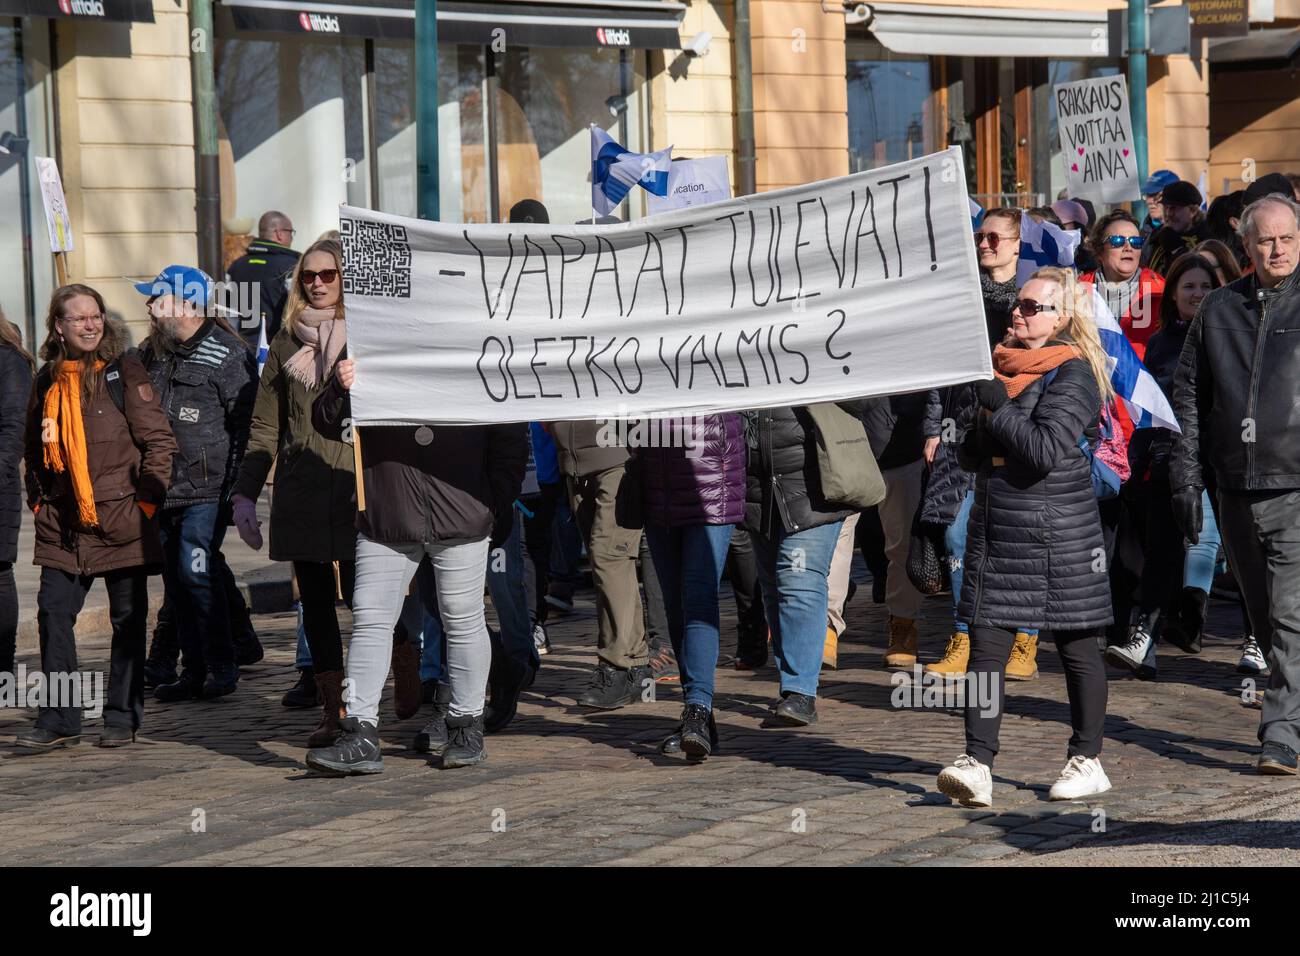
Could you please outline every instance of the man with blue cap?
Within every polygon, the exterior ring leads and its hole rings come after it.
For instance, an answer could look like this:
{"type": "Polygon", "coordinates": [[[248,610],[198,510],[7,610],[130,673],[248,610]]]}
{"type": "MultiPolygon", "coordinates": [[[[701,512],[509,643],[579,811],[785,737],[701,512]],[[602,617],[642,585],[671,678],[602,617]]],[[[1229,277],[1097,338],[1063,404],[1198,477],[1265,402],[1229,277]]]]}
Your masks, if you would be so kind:
{"type": "Polygon", "coordinates": [[[1172,171],[1167,169],[1153,171],[1142,188],[1142,194],[1148,208],[1148,213],[1141,227],[1140,232],[1143,238],[1148,238],[1164,224],[1163,190],[1179,180],[1179,176],[1172,171]]]}
{"type": "Polygon", "coordinates": [[[242,339],[213,313],[214,287],[209,275],[196,268],[172,264],[153,280],[135,285],[146,298],[152,331],[139,352],[177,440],[172,483],[160,514],[160,529],[164,550],[164,581],[168,599],[175,611],[182,652],[182,673],[176,681],[156,687],[155,696],[164,702],[219,697],[235,690],[238,674],[225,585],[227,571],[220,548],[229,519],[229,496],[245,450],[258,381],[255,358],[242,339]]]}

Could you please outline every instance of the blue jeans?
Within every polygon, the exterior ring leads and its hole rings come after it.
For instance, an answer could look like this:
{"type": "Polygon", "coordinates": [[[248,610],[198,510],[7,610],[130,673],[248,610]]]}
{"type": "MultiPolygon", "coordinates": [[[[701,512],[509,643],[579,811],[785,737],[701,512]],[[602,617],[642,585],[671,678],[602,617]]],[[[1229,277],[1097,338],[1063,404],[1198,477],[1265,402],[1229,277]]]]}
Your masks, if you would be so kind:
{"type": "Polygon", "coordinates": [[[816,696],[826,634],[828,601],[827,577],[842,522],[835,522],[790,534],[779,528],[773,528],[773,537],[751,534],[771,634],[773,651],[780,674],[780,691],[816,696]]]}
{"type": "Polygon", "coordinates": [[[1209,499],[1208,492],[1203,492],[1202,497],[1203,521],[1198,543],[1187,547],[1184,575],[1184,587],[1198,588],[1208,593],[1211,589],[1221,540],[1219,531],[1209,499]]]}
{"type": "Polygon", "coordinates": [[[693,525],[672,528],[647,522],[645,535],[662,590],[670,638],[680,671],[685,702],[711,708],[719,649],[720,625],[718,594],[721,577],[733,531],[732,525],[693,525]]]}
{"type": "Polygon", "coordinates": [[[226,680],[237,676],[234,646],[230,631],[228,606],[223,579],[224,558],[220,550],[226,528],[226,510],[222,503],[214,502],[161,510],[159,528],[164,554],[163,583],[176,611],[177,631],[182,654],[182,668],[197,680],[209,673],[226,680]]]}
{"type": "MultiPolygon", "coordinates": [[[[968,523],[973,505],[974,492],[973,488],[965,497],[954,520],[945,530],[945,544],[948,551],[953,605],[955,618],[960,599],[963,576],[963,565],[968,523]]],[[[955,629],[963,632],[967,630],[967,624],[958,620],[955,624],[955,629]]]]}

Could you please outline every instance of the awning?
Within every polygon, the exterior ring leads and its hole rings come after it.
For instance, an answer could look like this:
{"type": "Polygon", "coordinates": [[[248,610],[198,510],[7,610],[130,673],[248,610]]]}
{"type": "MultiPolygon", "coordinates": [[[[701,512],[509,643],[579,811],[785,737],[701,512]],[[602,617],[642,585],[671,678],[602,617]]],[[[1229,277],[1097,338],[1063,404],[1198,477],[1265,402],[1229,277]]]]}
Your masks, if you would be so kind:
{"type": "Polygon", "coordinates": [[[1063,11],[1048,9],[1018,9],[881,2],[865,4],[869,12],[866,24],[882,45],[897,53],[943,56],[1036,57],[1047,55],[1060,59],[1106,57],[1108,53],[1107,12],[1063,11]]]}
{"type": "MultiPolygon", "coordinates": [[[[502,37],[509,46],[680,49],[678,27],[686,8],[682,3],[653,0],[591,0],[581,3],[534,0],[530,3],[438,2],[437,9],[438,42],[487,46],[502,37]]],[[[232,13],[237,30],[405,39],[414,38],[414,0],[221,0],[232,13]]]]}
{"type": "Polygon", "coordinates": [[[53,18],[83,20],[97,20],[119,22],[155,22],[151,0],[0,0],[0,16],[53,18]]]}
{"type": "Polygon", "coordinates": [[[1294,29],[1263,29],[1250,32],[1247,36],[1209,41],[1207,57],[1211,64],[1217,66],[1230,66],[1239,65],[1254,68],[1295,64],[1300,48],[1300,28],[1294,29]]]}

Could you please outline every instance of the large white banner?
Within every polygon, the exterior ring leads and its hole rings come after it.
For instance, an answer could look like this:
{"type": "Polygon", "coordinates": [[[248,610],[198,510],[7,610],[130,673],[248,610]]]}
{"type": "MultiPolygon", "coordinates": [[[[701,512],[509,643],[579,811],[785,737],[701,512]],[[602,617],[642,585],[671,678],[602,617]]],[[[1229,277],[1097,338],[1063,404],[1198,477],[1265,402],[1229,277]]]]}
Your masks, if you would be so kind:
{"type": "Polygon", "coordinates": [[[851,176],[612,225],[465,225],[414,220],[343,206],[339,218],[345,253],[344,295],[350,353],[358,365],[351,406],[355,423],[480,423],[700,414],[908,392],[992,376],[960,149],[955,147],[943,153],[851,176]]]}

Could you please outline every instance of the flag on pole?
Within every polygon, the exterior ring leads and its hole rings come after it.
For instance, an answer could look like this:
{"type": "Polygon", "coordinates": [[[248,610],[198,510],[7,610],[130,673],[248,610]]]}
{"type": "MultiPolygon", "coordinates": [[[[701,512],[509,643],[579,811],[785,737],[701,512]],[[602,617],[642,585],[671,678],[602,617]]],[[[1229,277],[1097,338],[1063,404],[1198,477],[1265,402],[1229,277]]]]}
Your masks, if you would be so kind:
{"type": "Polygon", "coordinates": [[[590,125],[591,134],[592,188],[592,207],[599,215],[609,215],[626,197],[631,188],[639,183],[645,189],[655,195],[664,196],[668,195],[668,175],[671,164],[671,147],[649,154],[632,153],[619,144],[604,130],[594,124],[590,125]]]}
{"type": "Polygon", "coordinates": [[[1196,185],[1202,197],[1202,202],[1199,208],[1203,211],[1208,211],[1208,170],[1203,169],[1200,174],[1196,185]]]}
{"type": "Polygon", "coordinates": [[[265,364],[269,351],[268,342],[266,336],[266,326],[265,315],[262,315],[259,333],[257,349],[257,365],[259,378],[265,364]]]}
{"type": "Polygon", "coordinates": [[[1166,428],[1176,432],[1180,431],[1174,411],[1159,385],[1138,357],[1115,317],[1094,285],[1092,291],[1095,318],[1101,343],[1108,357],[1111,370],[1110,379],[1117,396],[1123,400],[1135,428],[1166,428]]]}
{"type": "Polygon", "coordinates": [[[968,200],[973,231],[978,229],[982,222],[984,210],[980,205],[973,200],[968,198],[968,200]]]}
{"type": "Polygon", "coordinates": [[[1064,230],[1049,221],[1038,222],[1022,210],[1020,224],[1020,249],[1016,279],[1018,287],[1023,285],[1037,269],[1048,266],[1072,267],[1077,249],[1081,241],[1079,230],[1064,230]]]}

